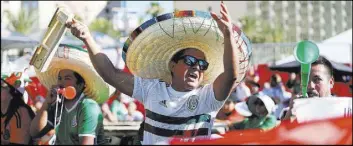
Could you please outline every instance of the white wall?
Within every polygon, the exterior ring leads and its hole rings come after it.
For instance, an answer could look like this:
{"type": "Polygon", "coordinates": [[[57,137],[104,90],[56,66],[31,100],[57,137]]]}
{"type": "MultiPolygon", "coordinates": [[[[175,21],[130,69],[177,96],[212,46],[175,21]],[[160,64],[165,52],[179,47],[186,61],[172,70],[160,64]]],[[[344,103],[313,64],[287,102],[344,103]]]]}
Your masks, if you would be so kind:
{"type": "MultiPolygon", "coordinates": [[[[219,15],[220,15],[220,1],[174,1],[174,8],[180,10],[195,10],[208,11],[208,7],[210,6],[213,12],[214,12],[219,15]]],[[[247,6],[247,1],[224,1],[232,18],[233,22],[236,22],[238,19],[246,14],[247,6]]]]}
{"type": "Polygon", "coordinates": [[[38,1],[38,6],[39,18],[39,29],[46,29],[56,9],[56,2],[54,1],[38,1]]]}

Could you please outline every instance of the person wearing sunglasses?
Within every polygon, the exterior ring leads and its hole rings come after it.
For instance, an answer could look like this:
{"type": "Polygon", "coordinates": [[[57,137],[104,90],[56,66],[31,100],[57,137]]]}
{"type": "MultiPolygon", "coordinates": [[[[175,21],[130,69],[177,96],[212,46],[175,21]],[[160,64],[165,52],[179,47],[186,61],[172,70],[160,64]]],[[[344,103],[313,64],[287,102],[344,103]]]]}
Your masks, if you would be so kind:
{"type": "Polygon", "coordinates": [[[193,140],[196,138],[210,138],[213,123],[218,112],[234,89],[245,76],[251,53],[251,48],[250,41],[240,29],[231,23],[231,19],[225,4],[221,1],[221,18],[212,12],[190,11],[178,11],[162,15],[145,22],[134,31],[126,42],[123,49],[125,54],[125,62],[133,75],[125,73],[121,70],[116,69],[107,56],[100,52],[99,46],[94,41],[86,25],[74,19],[65,25],[71,29],[72,34],[83,41],[87,47],[92,63],[97,71],[105,81],[123,93],[137,99],[144,104],[146,112],[146,117],[143,127],[143,137],[142,144],[154,144],[169,140],[174,137],[178,137],[184,140],[193,140]]]}
{"type": "Polygon", "coordinates": [[[23,94],[15,88],[13,84],[8,82],[8,80],[1,79],[1,145],[15,144],[22,145],[31,145],[35,143],[35,142],[30,135],[30,125],[35,115],[31,108],[26,104],[22,98],[23,94]]]}
{"type": "Polygon", "coordinates": [[[243,121],[230,124],[229,127],[230,130],[235,130],[254,129],[259,129],[263,131],[266,131],[271,129],[275,127],[277,122],[276,118],[273,114],[273,111],[275,107],[275,104],[272,98],[266,95],[260,94],[257,94],[250,96],[246,101],[238,103],[235,105],[235,109],[242,115],[246,117],[243,121]]]}

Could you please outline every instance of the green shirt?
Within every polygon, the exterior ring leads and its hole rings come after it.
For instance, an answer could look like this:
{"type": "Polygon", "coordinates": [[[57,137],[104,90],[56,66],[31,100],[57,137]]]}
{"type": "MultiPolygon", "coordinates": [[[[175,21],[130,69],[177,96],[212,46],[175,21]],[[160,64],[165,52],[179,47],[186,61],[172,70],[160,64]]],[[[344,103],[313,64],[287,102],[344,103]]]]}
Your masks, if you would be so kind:
{"type": "Polygon", "coordinates": [[[79,145],[79,138],[83,136],[94,136],[95,138],[94,144],[101,144],[104,140],[104,135],[103,118],[101,110],[97,102],[85,96],[81,95],[77,103],[69,110],[64,107],[62,114],[61,120],[60,124],[56,127],[56,144],[75,145],[79,145]]]}
{"type": "Polygon", "coordinates": [[[275,116],[274,115],[270,115],[270,116],[262,118],[255,117],[251,117],[245,118],[242,122],[234,123],[232,127],[230,128],[235,129],[243,129],[241,130],[248,129],[254,129],[258,128],[262,130],[266,130],[274,128],[276,125],[276,121],[277,121],[275,116]]]}

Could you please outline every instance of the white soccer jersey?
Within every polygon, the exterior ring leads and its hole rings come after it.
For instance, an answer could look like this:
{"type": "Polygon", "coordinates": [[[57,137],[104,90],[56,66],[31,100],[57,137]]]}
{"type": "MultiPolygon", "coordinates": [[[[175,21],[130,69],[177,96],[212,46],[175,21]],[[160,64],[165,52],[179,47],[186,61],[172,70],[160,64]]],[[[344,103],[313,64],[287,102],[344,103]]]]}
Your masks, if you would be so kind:
{"type": "Polygon", "coordinates": [[[169,140],[174,136],[185,137],[185,140],[193,140],[196,138],[209,138],[211,134],[211,129],[216,115],[225,102],[223,101],[219,101],[215,99],[212,83],[189,92],[180,92],[176,91],[170,86],[164,82],[160,81],[157,79],[145,79],[135,76],[134,81],[134,88],[132,97],[142,102],[144,105],[146,112],[146,117],[144,127],[144,135],[142,144],[154,144],[169,140]]]}

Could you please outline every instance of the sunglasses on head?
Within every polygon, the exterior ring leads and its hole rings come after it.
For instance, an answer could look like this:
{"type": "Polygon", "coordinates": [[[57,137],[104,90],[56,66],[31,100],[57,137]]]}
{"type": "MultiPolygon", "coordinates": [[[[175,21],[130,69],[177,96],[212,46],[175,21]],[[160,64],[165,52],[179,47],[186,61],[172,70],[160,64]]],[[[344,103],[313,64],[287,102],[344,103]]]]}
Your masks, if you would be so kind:
{"type": "Polygon", "coordinates": [[[183,59],[185,64],[191,67],[195,65],[196,65],[197,62],[200,68],[200,70],[207,70],[209,63],[207,61],[200,59],[198,59],[192,56],[186,55],[184,56],[182,56],[178,58],[178,60],[183,59]]]}

